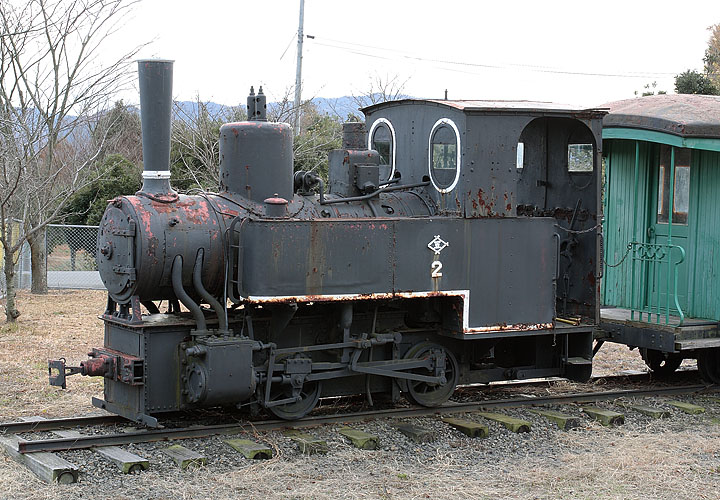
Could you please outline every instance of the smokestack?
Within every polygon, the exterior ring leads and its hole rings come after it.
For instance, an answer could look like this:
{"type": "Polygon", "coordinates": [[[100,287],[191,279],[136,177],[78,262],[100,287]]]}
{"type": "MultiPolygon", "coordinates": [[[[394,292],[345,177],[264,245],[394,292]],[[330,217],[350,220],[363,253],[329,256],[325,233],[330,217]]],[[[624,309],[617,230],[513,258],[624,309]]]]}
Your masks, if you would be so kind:
{"type": "Polygon", "coordinates": [[[162,201],[175,201],[179,195],[170,187],[170,148],[172,93],[173,61],[167,60],[139,60],[138,64],[143,150],[143,188],[137,193],[162,201]]]}

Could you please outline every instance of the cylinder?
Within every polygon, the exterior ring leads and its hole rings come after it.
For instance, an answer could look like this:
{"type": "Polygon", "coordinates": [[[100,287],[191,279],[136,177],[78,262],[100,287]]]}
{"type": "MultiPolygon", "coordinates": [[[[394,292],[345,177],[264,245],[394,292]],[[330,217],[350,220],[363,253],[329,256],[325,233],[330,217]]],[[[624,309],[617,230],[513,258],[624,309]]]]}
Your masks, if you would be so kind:
{"type": "Polygon", "coordinates": [[[250,121],[225,124],[220,128],[220,190],[226,192],[239,195],[260,204],[267,198],[279,197],[290,201],[293,196],[293,168],[292,131],[289,124],[258,121],[250,121]]]}
{"type": "Polygon", "coordinates": [[[152,195],[174,194],[170,186],[170,147],[172,96],[173,61],[165,60],[139,60],[138,65],[143,151],[143,186],[140,193],[152,195]]]}

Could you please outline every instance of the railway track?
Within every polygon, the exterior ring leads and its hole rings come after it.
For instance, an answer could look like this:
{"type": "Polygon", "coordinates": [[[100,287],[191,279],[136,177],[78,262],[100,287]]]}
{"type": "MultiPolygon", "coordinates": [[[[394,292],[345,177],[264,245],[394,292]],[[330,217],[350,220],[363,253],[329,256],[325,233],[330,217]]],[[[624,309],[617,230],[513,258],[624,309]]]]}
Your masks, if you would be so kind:
{"type": "MultiPolygon", "coordinates": [[[[715,387],[702,384],[691,384],[654,388],[624,389],[539,396],[525,396],[478,401],[448,403],[436,408],[417,407],[393,408],[309,416],[303,419],[291,422],[283,420],[238,421],[209,425],[196,425],[173,428],[164,428],[103,433],[97,427],[117,424],[124,421],[116,416],[89,416],[53,419],[30,418],[23,421],[0,424],[0,443],[16,461],[24,463],[39,476],[47,481],[74,482],[78,480],[78,469],[67,466],[53,465],[54,457],[63,462],[55,453],[91,449],[123,465],[123,472],[144,470],[149,464],[148,460],[141,461],[142,457],[127,453],[120,446],[163,441],[172,441],[223,435],[247,434],[256,436],[260,433],[289,429],[294,432],[315,427],[362,422],[377,419],[399,419],[415,417],[452,416],[463,413],[499,411],[509,408],[558,406],[576,403],[583,404],[612,400],[651,397],[661,398],[715,391],[715,387]],[[61,429],[86,429],[91,427],[92,433],[82,434],[74,430],[61,429]],[[124,461],[119,459],[124,453],[127,457],[124,461]]],[[[548,381],[537,381],[528,385],[540,385],[548,381]]],[[[642,381],[643,376],[636,376],[637,381],[642,381]]],[[[488,413],[478,414],[487,418],[488,413]]],[[[625,380],[629,377],[613,377],[625,380]]],[[[181,446],[173,446],[189,452],[181,446]]]]}
{"type": "MultiPolygon", "coordinates": [[[[687,394],[705,390],[709,387],[704,384],[654,389],[618,390],[537,397],[524,397],[474,402],[446,404],[435,408],[415,407],[364,411],[330,415],[310,416],[296,421],[276,420],[267,420],[255,422],[233,423],[165,429],[151,429],[134,432],[125,432],[64,438],[54,438],[22,441],[18,443],[18,452],[23,453],[64,451],[106,446],[114,446],[166,440],[174,440],[205,437],[214,435],[277,430],[288,428],[307,428],[331,424],[357,422],[377,418],[401,418],[462,413],[502,408],[596,402],[616,399],[687,394]]],[[[0,425],[0,432],[10,432],[15,433],[66,428],[85,423],[85,425],[114,423],[118,421],[116,417],[90,417],[85,420],[81,417],[12,423],[0,425]]]]}
{"type": "MultiPolygon", "coordinates": [[[[121,416],[105,414],[45,419],[27,419],[19,421],[0,423],[0,434],[16,434],[30,432],[50,431],[63,429],[131,422],[121,416]]],[[[651,378],[651,374],[646,372],[594,377],[590,382],[607,384],[632,382],[647,383],[651,378]]],[[[485,405],[510,406],[510,401],[524,401],[528,399],[517,398],[492,401],[487,401],[471,403],[447,403],[443,406],[435,408],[424,408],[428,412],[423,415],[429,415],[446,412],[453,413],[452,407],[462,408],[462,405],[485,405]]],[[[561,378],[551,378],[549,379],[536,379],[528,381],[511,381],[475,386],[466,386],[466,389],[509,387],[526,387],[547,385],[553,382],[566,380],[561,378]]],[[[422,412],[423,408],[413,407],[408,409],[374,410],[346,414],[348,419],[353,414],[359,415],[357,420],[369,419],[374,415],[380,415],[384,417],[391,417],[393,411],[400,411],[404,410],[422,412]]],[[[302,420],[290,422],[283,420],[275,420],[247,423],[257,429],[264,425],[277,425],[281,427],[301,426],[303,422],[326,417],[309,416],[302,420]]],[[[675,373],[674,382],[685,380],[691,381],[697,378],[697,370],[682,370],[675,373]]],[[[588,396],[601,393],[589,393],[585,395],[579,393],[578,396],[588,396]]],[[[703,385],[695,384],[687,387],[706,387],[703,385]]],[[[422,416],[422,413],[407,416],[422,416]]],[[[473,411],[460,409],[456,411],[473,411]]],[[[613,392],[609,390],[606,394],[613,392]]],[[[544,403],[533,403],[539,405],[544,403]]],[[[311,425],[322,425],[319,423],[311,425]]]]}

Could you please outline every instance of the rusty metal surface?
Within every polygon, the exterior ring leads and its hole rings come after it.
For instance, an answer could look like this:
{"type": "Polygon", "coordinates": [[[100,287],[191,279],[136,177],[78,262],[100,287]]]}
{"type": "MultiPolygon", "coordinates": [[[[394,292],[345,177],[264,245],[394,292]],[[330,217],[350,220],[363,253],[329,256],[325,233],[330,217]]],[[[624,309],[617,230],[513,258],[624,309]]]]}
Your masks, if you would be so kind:
{"type": "Polygon", "coordinates": [[[551,326],[554,313],[553,281],[557,266],[552,219],[472,219],[435,217],[419,219],[391,219],[263,222],[255,220],[244,225],[240,237],[244,250],[242,261],[242,295],[256,302],[301,302],[454,296],[462,298],[458,316],[461,324],[452,327],[467,331],[532,330],[551,326]],[[427,246],[438,235],[449,244],[435,253],[427,246]]]}
{"type": "Polygon", "coordinates": [[[683,94],[665,94],[629,99],[608,103],[602,106],[610,108],[610,112],[603,120],[604,127],[621,127],[636,128],[669,133],[685,137],[720,138],[720,96],[714,96],[683,94]]]}
{"type": "MultiPolygon", "coordinates": [[[[166,299],[174,297],[170,280],[172,262],[175,255],[182,255],[185,262],[191,263],[183,267],[183,282],[189,286],[192,282],[192,268],[198,249],[202,248],[206,257],[203,269],[203,283],[212,293],[222,289],[222,281],[224,244],[222,237],[223,217],[207,197],[180,195],[176,203],[162,203],[143,196],[130,196],[114,199],[100,223],[97,260],[101,278],[111,294],[119,303],[126,303],[132,295],[138,295],[144,300],[166,299]]],[[[235,206],[237,212],[243,209],[235,206]]]]}
{"type": "Polygon", "coordinates": [[[220,160],[220,191],[238,195],[258,203],[275,195],[289,200],[293,194],[293,160],[292,145],[293,141],[292,130],[288,124],[259,121],[227,123],[221,127],[219,144],[220,160]]]}

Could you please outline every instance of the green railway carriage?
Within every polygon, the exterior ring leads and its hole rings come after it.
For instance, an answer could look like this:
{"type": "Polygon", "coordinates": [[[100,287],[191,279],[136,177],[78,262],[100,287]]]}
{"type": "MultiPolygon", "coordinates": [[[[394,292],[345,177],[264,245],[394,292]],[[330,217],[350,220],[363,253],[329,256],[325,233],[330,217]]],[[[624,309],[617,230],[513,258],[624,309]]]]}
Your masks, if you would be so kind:
{"type": "Polygon", "coordinates": [[[610,111],[603,121],[603,141],[605,181],[604,198],[604,274],[601,291],[604,305],[601,311],[601,327],[596,336],[599,341],[613,341],[639,348],[646,362],[655,373],[673,372],[684,358],[697,358],[701,375],[714,382],[720,382],[720,207],[720,97],[692,95],[657,95],[606,104],[610,111]]]}

